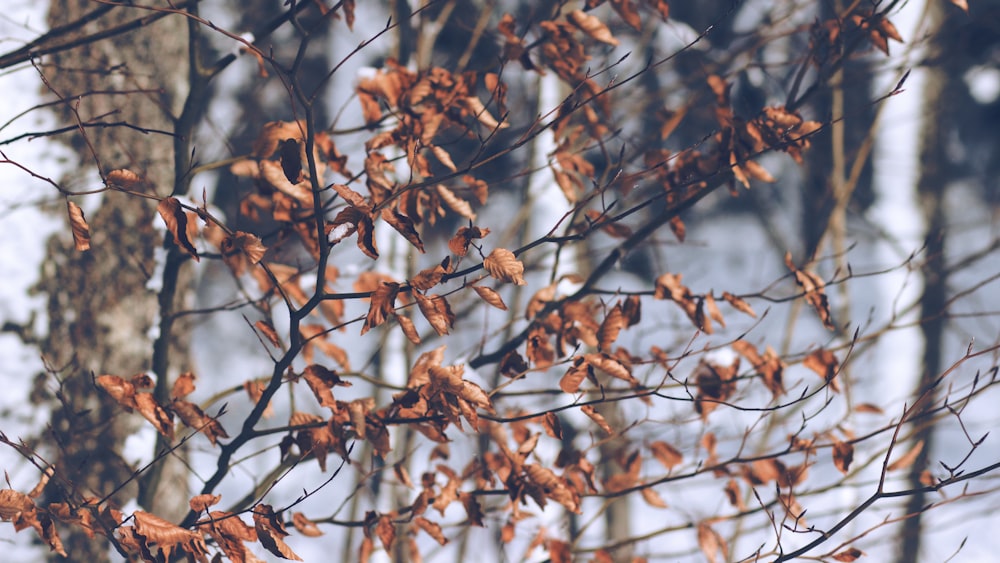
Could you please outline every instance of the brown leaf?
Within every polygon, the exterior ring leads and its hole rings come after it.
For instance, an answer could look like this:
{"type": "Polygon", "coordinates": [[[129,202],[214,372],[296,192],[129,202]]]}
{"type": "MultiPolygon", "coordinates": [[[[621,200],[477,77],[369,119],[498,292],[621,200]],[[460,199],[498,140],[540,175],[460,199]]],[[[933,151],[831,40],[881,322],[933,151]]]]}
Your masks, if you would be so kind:
{"type": "Polygon", "coordinates": [[[669,226],[674,235],[680,243],[684,242],[686,234],[686,227],[682,220],[681,220],[679,216],[674,216],[669,222],[669,226]]]}
{"type": "Polygon", "coordinates": [[[639,490],[643,498],[650,506],[658,508],[668,508],[667,503],[662,498],[656,490],[649,486],[645,486],[639,490]]]}
{"type": "Polygon", "coordinates": [[[595,16],[591,15],[579,10],[574,10],[567,15],[567,19],[587,35],[596,40],[611,45],[615,46],[619,45],[619,41],[614,37],[606,25],[595,16]]]}
{"type": "Polygon", "coordinates": [[[171,404],[171,408],[187,426],[204,434],[214,446],[217,442],[217,438],[227,438],[228,436],[221,424],[218,420],[205,415],[198,405],[190,402],[175,398],[171,404]]]}
{"type": "Polygon", "coordinates": [[[697,529],[697,534],[699,546],[709,563],[716,563],[720,554],[723,561],[728,560],[728,548],[726,543],[720,534],[712,529],[707,523],[703,522],[698,524],[697,529]]]}
{"type": "Polygon", "coordinates": [[[910,450],[888,466],[887,471],[894,471],[910,467],[916,461],[924,446],[924,440],[919,440],[910,450]]]}
{"type": "Polygon", "coordinates": [[[884,410],[876,405],[869,403],[862,403],[855,406],[855,412],[861,413],[880,414],[884,414],[884,410]]]}
{"type": "Polygon", "coordinates": [[[261,545],[271,553],[279,558],[298,561],[302,561],[281,538],[288,535],[279,516],[273,512],[273,508],[266,504],[260,504],[253,511],[254,527],[261,545]]]}
{"type": "Polygon", "coordinates": [[[812,273],[798,269],[791,260],[791,252],[785,254],[785,262],[787,267],[793,272],[796,282],[804,291],[804,296],[807,302],[814,307],[825,327],[830,330],[834,330],[836,327],[832,320],[831,314],[827,297],[824,292],[825,283],[819,277],[812,273]]]}
{"type": "Polygon", "coordinates": [[[363,335],[369,330],[383,324],[388,316],[394,312],[395,307],[394,303],[400,287],[398,283],[381,281],[379,286],[373,293],[371,297],[371,305],[365,322],[360,333],[363,335]]]}
{"type": "Polygon", "coordinates": [[[314,364],[306,367],[303,373],[303,377],[322,407],[328,407],[336,411],[338,407],[331,391],[333,387],[337,386],[350,387],[352,383],[341,380],[335,371],[330,370],[322,365],[314,364]]]}
{"type": "Polygon", "coordinates": [[[260,262],[267,250],[258,236],[249,233],[238,231],[231,237],[226,237],[222,242],[220,246],[223,253],[234,252],[242,252],[249,260],[251,264],[255,265],[260,262]]]}
{"type": "Polygon", "coordinates": [[[75,247],[77,251],[86,251],[90,249],[90,235],[89,226],[82,210],[79,206],[71,201],[67,201],[67,206],[68,214],[74,240],[75,247]]]}
{"type": "Polygon", "coordinates": [[[173,197],[169,197],[161,200],[157,206],[157,210],[165,223],[169,232],[173,235],[174,240],[178,247],[186,253],[193,257],[197,261],[201,260],[196,249],[188,238],[187,227],[188,218],[179,201],[173,197]]]}
{"type": "Polygon", "coordinates": [[[608,313],[601,324],[597,334],[599,345],[599,350],[607,352],[617,339],[621,330],[626,327],[626,320],[623,313],[621,303],[617,303],[608,313]]]}
{"type": "Polygon", "coordinates": [[[382,209],[381,216],[384,221],[391,226],[405,238],[409,242],[422,253],[425,252],[423,243],[415,228],[415,224],[411,218],[392,209],[386,208],[382,209]]]}
{"type": "Polygon", "coordinates": [[[323,535],[323,533],[316,524],[299,511],[292,514],[292,522],[297,531],[303,535],[309,537],[318,537],[323,535]]]}
{"type": "Polygon", "coordinates": [[[968,4],[966,0],[949,0],[951,3],[968,14],[969,10],[968,4]]]}
{"type": "Polygon", "coordinates": [[[476,218],[476,213],[474,213],[470,204],[465,200],[459,197],[442,184],[437,184],[435,188],[441,198],[447,206],[449,208],[456,213],[461,216],[473,222],[476,218]]]}
{"type": "Polygon", "coordinates": [[[474,96],[470,96],[458,100],[464,103],[466,107],[476,118],[479,122],[491,130],[508,128],[510,124],[506,122],[500,123],[494,118],[485,107],[480,99],[474,96]]]}
{"type": "Polygon", "coordinates": [[[258,330],[262,332],[269,342],[276,347],[280,347],[281,342],[276,330],[270,322],[263,320],[259,320],[254,325],[258,330]]]}
{"type": "Polygon", "coordinates": [[[151,393],[137,393],[135,396],[136,410],[145,418],[152,423],[159,433],[170,440],[172,440],[174,435],[174,426],[172,416],[161,406],[156,401],[151,393]]]}
{"type": "Polygon", "coordinates": [[[588,375],[588,371],[592,369],[582,358],[576,358],[573,365],[560,380],[560,389],[567,393],[572,394],[577,393],[581,384],[588,375]]]}
{"type": "Polygon", "coordinates": [[[718,323],[721,327],[725,328],[725,322],[720,310],[719,310],[712,294],[708,292],[705,296],[704,300],[706,309],[711,319],[718,323]]]}
{"type": "Polygon", "coordinates": [[[507,282],[512,282],[518,285],[525,285],[526,282],[523,276],[524,266],[522,262],[518,261],[511,251],[501,248],[496,248],[484,259],[483,266],[491,276],[500,281],[507,282]]]}
{"type": "Polygon", "coordinates": [[[650,444],[650,448],[653,455],[665,468],[669,470],[683,462],[683,455],[677,449],[663,441],[655,441],[650,444]]]}
{"type": "Polygon", "coordinates": [[[142,537],[145,544],[146,549],[150,549],[153,543],[163,553],[164,559],[171,560],[170,555],[174,548],[179,548],[195,556],[207,554],[207,549],[204,540],[199,533],[182,528],[162,518],[150,513],[139,510],[133,514],[136,533],[142,537]]]}
{"type": "Polygon", "coordinates": [[[490,288],[481,286],[473,286],[474,291],[479,295],[479,297],[492,306],[501,310],[506,311],[507,307],[503,301],[499,293],[490,288]]]}
{"type": "Polygon", "coordinates": [[[433,295],[425,296],[418,292],[412,292],[421,312],[439,336],[443,336],[448,334],[450,328],[454,326],[455,316],[450,306],[444,297],[439,295],[433,295]]]}
{"type": "MultiPolygon", "coordinates": [[[[439,264],[421,271],[409,281],[412,287],[421,291],[426,291],[439,284],[442,279],[450,271],[440,264],[439,264]]],[[[445,260],[450,260],[450,257],[445,260]]]]}
{"type": "Polygon", "coordinates": [[[421,344],[421,339],[412,320],[405,315],[397,314],[396,319],[404,334],[410,342],[417,344],[421,344]]]}
{"type": "Polygon", "coordinates": [[[171,394],[171,399],[184,398],[195,390],[195,386],[194,382],[196,378],[193,372],[184,372],[177,377],[172,387],[171,394]]]}
{"type": "Polygon", "coordinates": [[[124,408],[130,412],[136,407],[135,395],[136,391],[133,384],[116,375],[100,375],[95,380],[96,384],[106,391],[110,395],[124,408]]]}
{"type": "Polygon", "coordinates": [[[598,412],[596,410],[593,406],[587,405],[581,406],[581,411],[590,418],[609,435],[614,435],[615,433],[608,423],[604,416],[598,412]]]}
{"type": "Polygon", "coordinates": [[[833,559],[840,562],[849,563],[855,561],[866,554],[864,552],[856,548],[851,547],[831,556],[833,559]]]}
{"type": "Polygon", "coordinates": [[[803,360],[803,365],[816,373],[830,384],[831,389],[836,392],[840,390],[836,377],[838,372],[839,362],[835,355],[831,351],[824,349],[819,349],[812,353],[803,360]]]}
{"type": "Polygon", "coordinates": [[[474,226],[472,227],[461,227],[453,238],[449,240],[448,247],[451,252],[459,256],[466,256],[472,240],[483,238],[489,234],[489,229],[482,229],[474,226]]]}
{"type": "Polygon", "coordinates": [[[421,516],[416,516],[413,521],[414,525],[428,534],[442,546],[448,544],[448,539],[443,534],[441,525],[431,521],[421,516]]]}
{"type": "Polygon", "coordinates": [[[756,314],[747,302],[740,298],[728,292],[723,292],[722,297],[723,299],[736,309],[756,319],[756,314]]]}
{"type": "Polygon", "coordinates": [[[106,174],[105,178],[108,185],[112,185],[118,188],[126,190],[131,190],[144,184],[146,182],[133,171],[125,169],[118,169],[110,171],[106,174]]]}
{"type": "Polygon", "coordinates": [[[191,510],[198,512],[207,511],[208,508],[218,503],[221,499],[221,495],[202,494],[194,496],[190,499],[189,504],[191,510]]]}
{"type": "Polygon", "coordinates": [[[854,447],[850,442],[836,441],[835,439],[833,446],[833,458],[835,467],[843,474],[847,474],[854,457],[854,447]]]}

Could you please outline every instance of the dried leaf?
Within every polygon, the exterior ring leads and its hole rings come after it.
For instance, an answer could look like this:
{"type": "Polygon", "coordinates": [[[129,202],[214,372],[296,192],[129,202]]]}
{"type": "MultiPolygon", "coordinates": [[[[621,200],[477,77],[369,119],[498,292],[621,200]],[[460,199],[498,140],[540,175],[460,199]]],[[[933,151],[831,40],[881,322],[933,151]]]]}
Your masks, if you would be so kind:
{"type": "Polygon", "coordinates": [[[473,286],[474,291],[479,295],[479,297],[492,306],[501,310],[506,311],[507,307],[499,294],[494,290],[490,288],[481,286],[473,286]]]}
{"type": "Polygon", "coordinates": [[[834,441],[832,450],[834,463],[835,467],[843,474],[847,474],[854,457],[854,447],[850,442],[834,441]]]}
{"type": "Polygon", "coordinates": [[[450,328],[454,325],[455,317],[450,306],[444,297],[439,295],[433,295],[425,296],[417,292],[412,292],[421,312],[439,336],[443,336],[448,334],[450,328]]]}
{"type": "Polygon", "coordinates": [[[749,315],[755,319],[757,315],[746,301],[728,292],[723,292],[722,298],[737,310],[749,315]]]}
{"type": "Polygon", "coordinates": [[[137,393],[135,396],[136,410],[145,418],[154,425],[158,432],[169,440],[172,440],[174,435],[174,426],[172,416],[161,406],[156,401],[151,393],[137,393]]]}
{"type": "Polygon", "coordinates": [[[221,495],[202,494],[194,496],[190,499],[189,504],[191,510],[198,512],[208,511],[208,508],[218,503],[221,499],[221,495]]]}
{"type": "Polygon", "coordinates": [[[207,548],[200,533],[182,528],[162,518],[150,513],[139,510],[133,514],[135,532],[143,538],[144,546],[149,551],[153,543],[163,554],[164,559],[171,560],[170,555],[174,548],[178,548],[195,556],[207,554],[207,548]]]}
{"type": "Polygon", "coordinates": [[[187,227],[188,218],[179,201],[173,197],[169,197],[161,200],[157,206],[157,210],[165,223],[169,232],[173,235],[174,240],[178,247],[186,253],[193,257],[197,261],[201,260],[196,249],[188,238],[187,227]]]}
{"type": "Polygon", "coordinates": [[[600,351],[609,351],[610,347],[617,339],[621,330],[626,327],[626,320],[623,313],[621,303],[618,303],[610,310],[601,324],[597,335],[600,351]]]}
{"type": "Polygon", "coordinates": [[[144,184],[144,180],[133,171],[125,169],[117,169],[109,172],[105,175],[106,182],[109,186],[113,186],[125,190],[131,190],[144,184]]]}
{"type": "Polygon", "coordinates": [[[171,399],[177,399],[186,397],[195,390],[195,383],[196,377],[193,372],[184,372],[177,377],[172,387],[171,394],[171,399]]]}
{"type": "Polygon", "coordinates": [[[831,556],[833,559],[840,562],[849,563],[855,561],[866,554],[864,552],[856,548],[851,547],[831,556]]]}
{"type": "Polygon", "coordinates": [[[728,548],[726,543],[720,534],[712,529],[707,523],[703,522],[698,524],[697,529],[697,534],[699,546],[709,563],[716,563],[720,554],[723,561],[728,560],[728,548]]]}
{"type": "Polygon", "coordinates": [[[74,240],[75,247],[77,251],[86,251],[90,249],[90,235],[89,226],[82,210],[79,206],[71,201],[67,201],[68,214],[74,240]]]}
{"type": "Polygon", "coordinates": [[[591,15],[579,10],[574,10],[567,15],[567,19],[587,35],[592,38],[607,44],[615,46],[619,45],[619,41],[614,37],[606,25],[595,16],[591,15]]]}
{"type": "Polygon", "coordinates": [[[483,238],[489,234],[489,229],[482,229],[474,226],[472,227],[461,227],[453,238],[448,241],[449,250],[459,256],[466,256],[472,240],[483,238]]]}
{"type": "Polygon", "coordinates": [[[292,514],[292,522],[297,531],[303,535],[309,537],[318,537],[323,535],[323,533],[316,524],[299,511],[292,514]]]}
{"type": "Polygon", "coordinates": [[[597,425],[609,435],[614,435],[615,433],[608,423],[604,416],[598,412],[596,410],[593,406],[587,405],[581,406],[581,411],[594,421],[597,425]]]}
{"type": "Polygon", "coordinates": [[[581,358],[576,358],[573,365],[561,379],[559,385],[562,390],[567,393],[573,394],[577,393],[581,384],[588,375],[588,371],[592,368],[581,358]]]}
{"type": "Polygon", "coordinates": [[[417,344],[421,344],[421,339],[412,320],[408,317],[404,315],[396,315],[396,319],[404,334],[410,342],[417,344]]]}
{"type": "Polygon", "coordinates": [[[449,208],[456,213],[461,216],[472,221],[476,220],[476,215],[473,211],[469,203],[456,195],[450,190],[442,184],[437,184],[435,188],[441,198],[447,206],[449,208]]]}
{"type": "Polygon", "coordinates": [[[273,508],[266,504],[260,504],[253,511],[254,527],[261,545],[271,553],[279,558],[298,561],[302,561],[281,538],[288,535],[280,518],[273,512],[273,508]]]}
{"type": "Polygon", "coordinates": [[[441,525],[431,521],[421,516],[416,516],[413,521],[416,526],[428,534],[442,546],[448,544],[448,539],[443,534],[441,525]]]}
{"type": "Polygon", "coordinates": [[[829,382],[830,388],[835,392],[839,391],[839,386],[836,378],[839,366],[839,362],[835,355],[831,351],[824,349],[819,349],[812,353],[803,360],[803,365],[816,373],[827,382],[829,382]]]}
{"type": "Polygon", "coordinates": [[[276,331],[276,330],[270,322],[263,320],[259,320],[254,325],[258,330],[262,332],[269,342],[276,347],[280,347],[280,339],[276,331]]]}
{"type": "Polygon", "coordinates": [[[657,491],[651,487],[647,486],[640,489],[640,492],[644,500],[651,506],[658,508],[668,508],[667,503],[662,498],[657,491]]]}
{"type": "Polygon", "coordinates": [[[836,328],[833,322],[827,297],[824,292],[824,283],[819,277],[812,273],[798,269],[791,260],[791,252],[785,254],[785,261],[786,265],[793,273],[798,284],[804,291],[804,296],[807,302],[814,307],[825,327],[830,330],[834,330],[836,328]]]}
{"type": "Polygon", "coordinates": [[[919,440],[910,450],[887,467],[887,471],[894,471],[910,467],[916,461],[924,446],[924,440],[919,440]]]}
{"type": "Polygon", "coordinates": [[[367,331],[384,323],[386,319],[395,309],[394,303],[400,287],[398,283],[381,281],[379,287],[372,293],[370,309],[360,333],[364,335],[367,331]]]}
{"type": "Polygon", "coordinates": [[[670,470],[674,467],[682,463],[683,459],[683,455],[677,449],[663,441],[655,441],[650,444],[650,448],[653,455],[666,469],[670,470]]]}
{"type": "Polygon", "coordinates": [[[512,282],[518,285],[525,285],[526,282],[523,276],[524,266],[522,262],[518,261],[512,252],[503,248],[496,248],[484,259],[483,266],[491,276],[500,281],[507,282],[512,282]]]}

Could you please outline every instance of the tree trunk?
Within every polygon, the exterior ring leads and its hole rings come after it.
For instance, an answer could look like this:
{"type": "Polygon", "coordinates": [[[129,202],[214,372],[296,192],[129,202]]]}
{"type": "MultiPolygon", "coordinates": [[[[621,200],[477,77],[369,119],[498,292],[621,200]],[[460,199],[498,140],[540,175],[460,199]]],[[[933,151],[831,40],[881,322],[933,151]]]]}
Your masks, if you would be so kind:
{"type": "MultiPolygon", "coordinates": [[[[944,199],[948,182],[948,168],[946,150],[948,141],[943,126],[950,119],[947,89],[951,80],[960,80],[960,77],[949,77],[945,66],[938,65],[928,68],[924,89],[922,130],[919,162],[921,166],[917,189],[926,227],[924,252],[926,257],[922,270],[924,289],[920,305],[920,324],[924,345],[921,375],[914,394],[918,397],[931,386],[942,369],[942,357],[947,319],[944,313],[947,306],[946,218],[944,208],[944,199]]],[[[899,538],[898,563],[918,562],[921,545],[922,512],[927,501],[925,493],[917,493],[908,498],[905,513],[913,516],[904,521],[899,538]]],[[[910,470],[909,479],[910,488],[922,488],[921,475],[927,468],[933,446],[934,428],[932,421],[921,420],[913,438],[914,443],[923,441],[923,448],[910,470]]],[[[943,16],[942,6],[928,6],[938,28],[943,16]]],[[[937,393],[932,391],[920,402],[925,410],[936,402],[937,393]]]]}
{"type": "MultiPolygon", "coordinates": [[[[48,295],[48,333],[41,342],[42,353],[59,380],[58,405],[53,411],[51,426],[58,485],[49,487],[47,500],[81,504],[86,498],[109,499],[117,507],[137,496],[136,470],[125,457],[149,457],[150,452],[122,452],[125,439],[144,423],[135,415],[127,416],[110,396],[95,386],[94,377],[105,373],[126,377],[153,370],[154,343],[149,336],[161,313],[158,293],[147,287],[155,272],[154,252],[163,242],[163,236],[154,227],[156,201],[107,190],[99,207],[88,209],[88,202],[79,202],[89,213],[92,249],[79,253],[64,235],[51,239],[38,288],[48,295]]],[[[90,121],[119,122],[165,132],[171,131],[184,99],[187,80],[187,33],[184,18],[169,16],[130,32],[54,55],[44,61],[43,71],[54,93],[66,101],[60,115],[67,126],[90,121]],[[92,94],[109,90],[134,92],[126,94],[92,94]]],[[[77,133],[64,138],[80,154],[79,177],[61,178],[60,183],[76,191],[97,189],[89,172],[96,163],[103,172],[126,167],[148,180],[148,186],[135,188],[151,195],[168,196],[175,190],[175,140],[167,133],[143,133],[121,126],[85,128],[86,137],[77,133]]],[[[112,7],[82,0],[52,0],[48,24],[53,28],[101,9],[105,13],[74,33],[79,37],[151,15],[128,7],[112,7]]],[[[62,536],[67,550],[78,561],[107,561],[109,549],[103,538],[91,540],[76,526],[62,536]]],[[[186,482],[167,477],[143,508],[171,519],[170,505],[187,505],[186,482]]],[[[183,281],[164,297],[170,307],[183,293],[183,281]]],[[[167,350],[161,368],[179,356],[167,350]]],[[[169,373],[154,373],[165,384],[169,373]]],[[[174,350],[185,343],[173,341],[174,350]]]]}

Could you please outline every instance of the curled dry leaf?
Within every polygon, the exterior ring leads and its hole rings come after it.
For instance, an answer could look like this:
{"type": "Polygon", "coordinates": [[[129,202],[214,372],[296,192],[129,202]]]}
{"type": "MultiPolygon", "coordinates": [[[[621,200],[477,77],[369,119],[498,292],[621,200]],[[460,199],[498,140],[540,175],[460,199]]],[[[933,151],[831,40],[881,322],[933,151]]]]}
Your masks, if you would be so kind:
{"type": "Polygon", "coordinates": [[[851,547],[831,556],[836,561],[847,563],[855,561],[866,554],[864,552],[856,548],[851,547]]]}
{"type": "Polygon", "coordinates": [[[221,495],[201,494],[190,498],[189,505],[191,509],[197,512],[207,511],[208,508],[218,503],[221,499],[221,495]]]}
{"type": "Polygon", "coordinates": [[[129,190],[142,186],[145,181],[133,171],[125,169],[117,169],[111,171],[106,174],[105,178],[107,185],[122,189],[129,190]]]}
{"type": "Polygon", "coordinates": [[[726,543],[722,536],[712,528],[706,522],[698,523],[697,530],[697,534],[699,546],[709,563],[717,563],[721,554],[721,560],[724,561],[728,559],[728,548],[726,543]]]}
{"type": "Polygon", "coordinates": [[[853,460],[854,452],[854,447],[850,442],[834,441],[833,448],[833,458],[835,467],[843,474],[847,474],[850,466],[853,460]]]}
{"type": "Polygon", "coordinates": [[[371,303],[368,315],[361,331],[362,336],[371,329],[383,324],[388,316],[394,312],[395,308],[394,303],[400,287],[398,283],[382,281],[379,286],[373,293],[371,297],[371,303]]]}
{"type": "Polygon", "coordinates": [[[302,561],[281,538],[288,535],[281,520],[270,505],[260,504],[254,509],[253,514],[254,527],[260,542],[269,552],[280,558],[289,560],[302,561]]]}
{"type": "Polygon", "coordinates": [[[466,256],[472,240],[483,238],[489,234],[490,230],[473,226],[471,227],[461,227],[453,238],[448,241],[449,250],[459,256],[466,256]]]}
{"type": "Polygon", "coordinates": [[[487,303],[496,308],[505,311],[507,310],[507,306],[503,301],[500,295],[494,290],[487,287],[477,286],[473,286],[474,291],[487,303]]]}
{"type": "Polygon", "coordinates": [[[259,320],[254,325],[267,339],[274,347],[280,347],[281,342],[275,328],[270,322],[263,320],[259,320]]]}
{"type": "Polygon", "coordinates": [[[798,269],[792,261],[790,251],[785,256],[785,261],[786,265],[793,273],[797,284],[803,289],[805,299],[817,312],[823,324],[827,329],[832,330],[836,328],[833,322],[827,297],[824,291],[825,283],[817,276],[813,273],[798,269]]]}
{"type": "Polygon", "coordinates": [[[518,261],[512,252],[503,248],[496,248],[485,259],[483,263],[484,268],[494,278],[504,282],[510,282],[520,285],[525,285],[526,282],[523,276],[524,266],[522,262],[518,261]]]}
{"type": "Polygon", "coordinates": [[[450,306],[445,298],[439,295],[429,295],[425,296],[418,292],[414,292],[413,295],[417,302],[419,309],[431,326],[439,336],[447,335],[454,324],[455,316],[450,306]]]}
{"type": "Polygon", "coordinates": [[[509,127],[509,123],[505,122],[501,123],[496,120],[489,112],[478,97],[470,96],[461,100],[480,123],[492,130],[499,129],[503,129],[509,127]]]}
{"type": "Polygon", "coordinates": [[[71,201],[67,201],[67,209],[76,251],[86,251],[90,249],[90,235],[89,226],[82,210],[78,205],[71,201]]]}
{"type": "Polygon", "coordinates": [[[172,387],[171,394],[171,399],[184,398],[195,390],[195,385],[196,375],[192,372],[184,372],[177,377],[172,387]]]}
{"type": "Polygon", "coordinates": [[[323,533],[315,523],[309,519],[301,512],[295,512],[292,516],[292,522],[297,531],[303,535],[309,537],[318,537],[323,535],[323,533]]]}
{"type": "Polygon", "coordinates": [[[173,235],[175,243],[183,251],[193,257],[198,262],[200,258],[197,251],[188,237],[188,217],[178,200],[172,196],[161,200],[157,206],[157,210],[166,225],[169,232],[173,235]]]}
{"type": "Polygon", "coordinates": [[[615,46],[619,45],[619,41],[614,37],[608,28],[598,17],[591,15],[579,10],[574,10],[567,15],[567,19],[587,35],[596,40],[611,45],[615,46]]]}
{"type": "Polygon", "coordinates": [[[657,508],[668,508],[667,503],[662,498],[656,490],[649,486],[645,486],[639,490],[644,500],[651,506],[657,508]]]}
{"type": "Polygon", "coordinates": [[[437,184],[435,188],[441,198],[447,206],[449,208],[456,213],[461,216],[472,221],[476,220],[476,215],[473,211],[470,204],[465,200],[459,197],[442,184],[437,184]]]}
{"type": "Polygon", "coordinates": [[[682,453],[668,443],[661,441],[655,441],[650,444],[650,449],[653,455],[665,468],[669,470],[682,463],[683,459],[682,453]]]}

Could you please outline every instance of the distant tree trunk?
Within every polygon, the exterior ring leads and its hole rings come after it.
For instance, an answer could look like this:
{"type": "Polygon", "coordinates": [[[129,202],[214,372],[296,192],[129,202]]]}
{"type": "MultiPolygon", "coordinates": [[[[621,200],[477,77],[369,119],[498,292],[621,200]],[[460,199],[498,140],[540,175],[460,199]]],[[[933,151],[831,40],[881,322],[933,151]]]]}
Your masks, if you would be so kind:
{"type": "MultiPolygon", "coordinates": [[[[921,166],[917,189],[926,227],[924,252],[926,257],[922,271],[924,286],[920,310],[920,325],[924,343],[922,372],[915,393],[918,396],[930,387],[942,369],[942,358],[947,317],[944,313],[947,306],[946,217],[944,209],[944,199],[948,183],[947,144],[945,125],[951,120],[948,99],[952,81],[960,81],[960,77],[948,76],[947,67],[939,64],[927,68],[922,112],[923,118],[919,161],[921,166]]],[[[899,538],[898,563],[918,562],[921,545],[922,511],[927,501],[925,494],[919,493],[908,498],[906,513],[914,516],[904,521],[899,538]]],[[[923,448],[910,470],[909,483],[911,488],[921,487],[920,476],[927,468],[933,446],[934,426],[931,421],[920,421],[913,437],[914,443],[923,441],[923,448]]],[[[933,5],[928,7],[938,29],[943,18],[942,6],[933,5]]],[[[934,404],[937,394],[932,391],[921,404],[924,409],[934,404]]],[[[930,60],[941,60],[931,52],[930,60]]]]}
{"type": "MultiPolygon", "coordinates": [[[[58,451],[53,453],[58,476],[47,492],[50,501],[63,501],[76,506],[88,498],[102,499],[109,495],[118,507],[138,494],[133,468],[122,454],[125,438],[138,428],[137,416],[127,416],[112,398],[95,387],[93,377],[104,373],[127,377],[154,369],[154,346],[150,335],[162,312],[157,292],[146,287],[154,273],[154,252],[164,238],[154,227],[156,202],[107,190],[99,207],[87,209],[89,200],[80,202],[88,213],[93,245],[89,252],[77,252],[67,235],[51,239],[38,288],[48,296],[48,333],[41,342],[41,352],[59,379],[58,402],[52,414],[51,434],[58,451]]],[[[54,90],[67,101],[59,116],[69,126],[77,122],[70,108],[75,108],[81,119],[123,123],[171,132],[187,91],[187,26],[183,17],[169,16],[131,32],[45,58],[42,70],[54,90]],[[150,93],[86,95],[90,91],[150,89],[150,93]]],[[[81,176],[60,179],[73,190],[93,189],[95,157],[104,172],[126,167],[149,180],[149,185],[138,189],[161,196],[171,195],[175,187],[175,140],[166,133],[141,133],[124,127],[86,128],[86,139],[78,133],[64,138],[79,152],[81,176]]],[[[53,28],[100,9],[106,12],[75,33],[85,35],[146,16],[151,12],[78,0],[52,0],[48,23],[53,28]]],[[[176,516],[170,505],[186,505],[188,494],[182,472],[172,479],[166,474],[144,507],[169,519],[176,516]]],[[[76,526],[62,536],[67,550],[76,561],[108,561],[108,546],[101,536],[92,541],[76,526]]],[[[170,358],[173,373],[185,362],[186,349],[177,354],[161,349],[161,370],[170,358]]],[[[165,301],[168,311],[184,294],[182,277],[165,301]]],[[[186,348],[185,343],[170,336],[173,349],[186,348]]],[[[156,373],[165,386],[169,373],[156,373]]],[[[168,251],[168,262],[179,258],[168,251]]]]}

